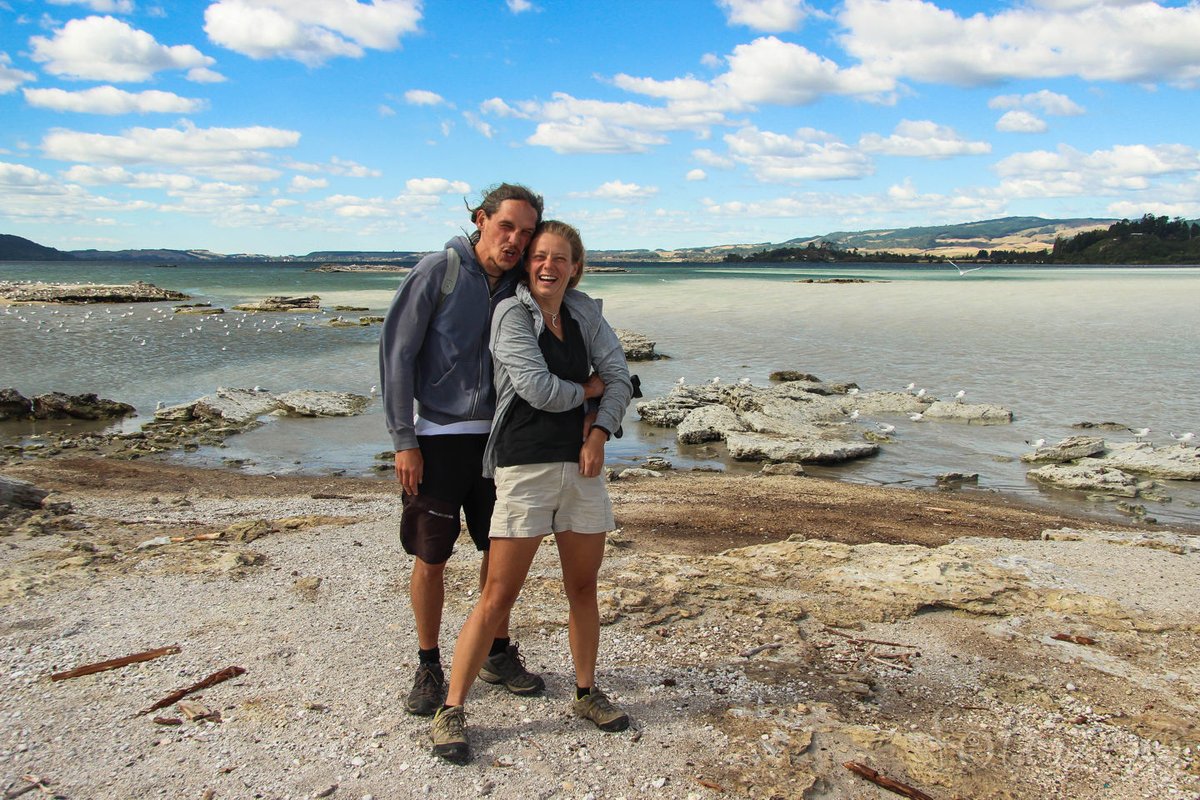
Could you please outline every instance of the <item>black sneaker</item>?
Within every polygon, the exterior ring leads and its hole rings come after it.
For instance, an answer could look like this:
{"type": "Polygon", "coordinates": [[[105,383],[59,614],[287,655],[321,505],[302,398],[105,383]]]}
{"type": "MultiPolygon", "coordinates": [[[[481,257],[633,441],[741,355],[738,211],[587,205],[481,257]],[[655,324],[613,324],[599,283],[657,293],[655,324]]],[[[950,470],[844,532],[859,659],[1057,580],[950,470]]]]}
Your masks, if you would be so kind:
{"type": "Polygon", "coordinates": [[[523,657],[520,655],[516,644],[510,644],[505,651],[488,657],[480,669],[479,676],[485,682],[504,685],[513,694],[524,696],[539,694],[545,687],[544,680],[538,675],[530,672],[525,668],[523,657]]]}
{"type": "Polygon", "coordinates": [[[421,716],[431,716],[443,705],[446,695],[446,684],[441,664],[419,664],[414,680],[413,687],[406,700],[406,710],[411,714],[421,716]]]}
{"type": "Polygon", "coordinates": [[[464,707],[460,705],[447,708],[439,708],[434,717],[430,738],[433,743],[432,754],[458,765],[465,765],[470,759],[470,754],[466,731],[466,717],[464,707]]]}

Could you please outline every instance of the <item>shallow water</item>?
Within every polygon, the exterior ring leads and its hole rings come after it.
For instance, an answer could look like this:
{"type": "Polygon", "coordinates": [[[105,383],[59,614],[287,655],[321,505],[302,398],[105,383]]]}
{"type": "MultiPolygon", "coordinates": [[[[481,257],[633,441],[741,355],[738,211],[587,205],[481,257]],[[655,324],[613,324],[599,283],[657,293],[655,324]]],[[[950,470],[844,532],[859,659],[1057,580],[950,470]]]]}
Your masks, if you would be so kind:
{"type": "MultiPolygon", "coordinates": [[[[633,365],[647,397],[665,394],[681,375],[690,383],[747,378],[761,386],[774,369],[799,369],[829,380],[856,381],[864,391],[901,388],[911,382],[944,399],[963,388],[967,401],[996,403],[1014,410],[1011,426],[980,427],[886,419],[898,429],[879,456],[838,468],[809,470],[855,481],[929,487],[938,472],[979,472],[980,487],[1112,517],[1116,512],[1067,493],[1046,492],[1025,479],[1025,466],[1015,460],[1035,438],[1055,440],[1074,433],[1071,423],[1108,421],[1152,429],[1151,442],[1171,445],[1168,432],[1200,429],[1196,366],[1200,361],[1200,268],[1060,268],[988,267],[961,277],[949,267],[870,266],[828,269],[781,266],[689,265],[631,266],[629,273],[589,275],[580,288],[602,298],[611,323],[647,334],[670,359],[633,365]],[[873,282],[850,284],[801,283],[831,277],[859,277],[873,282]]],[[[93,392],[137,405],[141,418],[125,424],[134,428],[151,415],[157,402],[185,402],[221,386],[337,389],[367,394],[377,381],[377,328],[330,328],[325,324],[336,313],[173,315],[170,303],[129,306],[16,306],[0,309],[0,382],[29,396],[48,391],[93,392]]],[[[139,278],[224,307],[271,294],[319,294],[324,308],[347,304],[370,309],[342,315],[383,314],[402,275],[374,273],[314,273],[295,266],[266,265],[160,268],[122,264],[6,264],[0,265],[0,280],[128,282],[139,278]]],[[[367,473],[390,445],[377,404],[361,417],[342,420],[277,420],[215,448],[179,457],[205,463],[248,458],[250,471],[367,473]]],[[[671,432],[642,425],[631,409],[624,438],[609,446],[610,461],[631,464],[659,450],[679,467],[708,463],[695,448],[678,449],[671,432]]],[[[1175,481],[1167,488],[1175,502],[1145,504],[1159,521],[1200,523],[1200,487],[1175,481]]],[[[1132,441],[1126,432],[1105,432],[1110,441],[1132,441]]],[[[717,459],[716,465],[734,470],[754,469],[717,459]]]]}

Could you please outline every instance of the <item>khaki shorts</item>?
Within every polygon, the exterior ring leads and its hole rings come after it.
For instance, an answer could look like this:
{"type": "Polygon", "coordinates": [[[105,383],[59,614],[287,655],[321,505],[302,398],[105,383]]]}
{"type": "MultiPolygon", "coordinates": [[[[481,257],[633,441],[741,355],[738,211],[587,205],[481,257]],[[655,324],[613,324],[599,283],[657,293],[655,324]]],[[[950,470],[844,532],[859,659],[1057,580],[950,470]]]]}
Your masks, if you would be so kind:
{"type": "Polygon", "coordinates": [[[490,538],[528,538],[566,531],[588,534],[605,533],[615,528],[612,507],[603,475],[585,478],[579,474],[579,464],[572,462],[497,467],[495,474],[497,498],[490,526],[490,538]]]}

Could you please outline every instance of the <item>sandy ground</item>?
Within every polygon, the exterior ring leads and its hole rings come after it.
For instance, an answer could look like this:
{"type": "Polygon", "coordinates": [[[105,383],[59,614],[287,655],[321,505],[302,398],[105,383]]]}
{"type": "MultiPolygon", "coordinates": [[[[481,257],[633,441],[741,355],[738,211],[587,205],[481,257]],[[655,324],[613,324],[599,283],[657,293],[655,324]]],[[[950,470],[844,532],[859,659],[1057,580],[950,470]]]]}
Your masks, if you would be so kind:
{"type": "MultiPolygon", "coordinates": [[[[460,769],[428,755],[428,721],[406,715],[401,704],[415,666],[415,641],[407,606],[408,560],[398,545],[396,487],[390,480],[262,477],[149,463],[66,458],[10,466],[4,473],[50,490],[58,512],[12,513],[0,521],[0,632],[6,689],[0,697],[0,788],[7,797],[119,798],[690,797],[895,798],[842,766],[857,761],[934,798],[1200,798],[1200,646],[1200,538],[1194,530],[1120,526],[1053,514],[985,494],[862,487],[805,477],[732,477],[692,472],[611,484],[620,530],[611,537],[600,587],[603,616],[600,682],[634,717],[630,732],[604,735],[569,714],[571,673],[556,550],[543,546],[513,620],[527,663],[548,679],[545,697],[521,699],[479,684],[468,705],[475,761],[460,769]],[[180,653],[84,677],[51,682],[54,672],[172,644],[180,653]],[[246,672],[164,708],[139,715],[158,699],[231,665],[246,672]]],[[[450,562],[443,646],[446,655],[477,591],[478,556],[462,549],[450,562]]]]}

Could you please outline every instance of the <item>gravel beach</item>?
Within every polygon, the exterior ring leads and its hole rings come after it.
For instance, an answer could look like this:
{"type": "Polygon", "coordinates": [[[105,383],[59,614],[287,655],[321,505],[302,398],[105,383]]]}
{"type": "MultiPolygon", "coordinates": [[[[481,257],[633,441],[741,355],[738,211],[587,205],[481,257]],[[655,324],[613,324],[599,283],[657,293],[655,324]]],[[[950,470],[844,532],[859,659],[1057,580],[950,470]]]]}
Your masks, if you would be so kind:
{"type": "MultiPolygon", "coordinates": [[[[408,561],[398,542],[397,490],[392,480],[263,476],[98,459],[60,458],[9,466],[4,474],[52,491],[46,509],[0,517],[0,627],[5,690],[0,698],[0,788],[5,796],[74,798],[716,798],[880,798],[896,796],[843,766],[854,761],[933,798],[1200,798],[1199,532],[1146,525],[1125,527],[1046,512],[985,495],[863,487],[804,477],[735,477],[687,472],[611,484],[618,521],[601,575],[601,684],[634,718],[630,731],[606,735],[570,715],[571,669],[556,549],[542,547],[512,621],[527,664],[548,680],[544,697],[520,698],[478,683],[468,705],[474,760],[461,768],[429,755],[428,722],[402,710],[417,651],[407,603],[408,561]],[[172,644],[180,652],[94,674],[52,682],[50,674],[172,644]],[[246,671],[146,714],[155,701],[234,665],[246,671]]],[[[447,662],[455,634],[477,593],[478,554],[462,547],[450,562],[442,646],[447,662]]]]}

